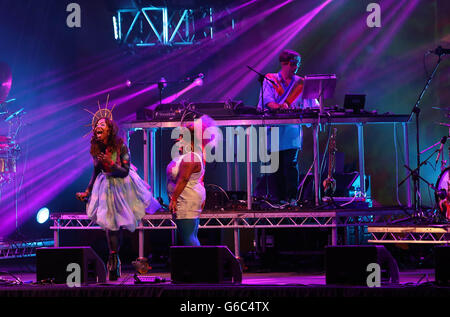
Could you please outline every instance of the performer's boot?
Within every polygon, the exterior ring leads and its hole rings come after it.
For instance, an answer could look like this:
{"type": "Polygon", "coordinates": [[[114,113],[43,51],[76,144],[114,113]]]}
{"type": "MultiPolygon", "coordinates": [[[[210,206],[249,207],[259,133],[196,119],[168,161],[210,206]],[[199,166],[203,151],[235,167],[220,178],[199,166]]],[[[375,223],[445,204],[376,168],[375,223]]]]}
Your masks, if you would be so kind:
{"type": "Polygon", "coordinates": [[[120,277],[121,273],[121,265],[119,257],[117,253],[118,252],[113,251],[109,254],[108,263],[107,261],[108,280],[111,281],[115,281],[120,277]]]}
{"type": "Polygon", "coordinates": [[[106,231],[107,235],[107,239],[110,252],[107,263],[108,280],[112,281],[116,281],[120,277],[121,273],[121,265],[119,257],[119,250],[121,242],[121,231],[106,231]]]}

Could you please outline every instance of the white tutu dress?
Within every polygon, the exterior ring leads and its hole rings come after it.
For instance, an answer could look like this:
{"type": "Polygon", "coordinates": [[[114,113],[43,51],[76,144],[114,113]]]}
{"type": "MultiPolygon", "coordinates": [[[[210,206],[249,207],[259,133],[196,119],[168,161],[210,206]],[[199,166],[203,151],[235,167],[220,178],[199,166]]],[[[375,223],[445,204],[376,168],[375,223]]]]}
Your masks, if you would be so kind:
{"type": "Polygon", "coordinates": [[[113,159],[116,163],[113,167],[110,173],[105,172],[99,162],[94,162],[94,172],[88,188],[91,189],[91,193],[86,210],[88,217],[104,229],[115,231],[124,228],[132,232],[134,232],[139,222],[146,213],[152,214],[162,207],[156,199],[155,199],[150,191],[150,186],[143,180],[139,176],[134,169],[130,166],[128,148],[124,144],[121,149],[120,159],[113,153],[113,159]]]}

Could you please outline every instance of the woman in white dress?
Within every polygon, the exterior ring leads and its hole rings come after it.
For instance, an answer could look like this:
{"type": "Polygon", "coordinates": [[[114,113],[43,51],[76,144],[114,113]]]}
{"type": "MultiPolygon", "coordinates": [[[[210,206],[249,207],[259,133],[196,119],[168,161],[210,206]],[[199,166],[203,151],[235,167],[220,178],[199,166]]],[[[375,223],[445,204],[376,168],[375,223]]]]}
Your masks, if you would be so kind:
{"type": "Polygon", "coordinates": [[[169,209],[173,214],[177,227],[177,235],[180,245],[189,246],[199,246],[198,234],[199,218],[204,206],[206,195],[203,179],[205,170],[204,148],[208,143],[218,141],[218,135],[217,130],[209,134],[212,138],[204,139],[203,134],[206,129],[216,129],[212,119],[206,116],[199,119],[201,124],[192,124],[187,126],[183,135],[188,137],[185,139],[179,138],[177,143],[180,148],[181,155],[176,155],[167,167],[167,189],[170,200],[169,209]]]}

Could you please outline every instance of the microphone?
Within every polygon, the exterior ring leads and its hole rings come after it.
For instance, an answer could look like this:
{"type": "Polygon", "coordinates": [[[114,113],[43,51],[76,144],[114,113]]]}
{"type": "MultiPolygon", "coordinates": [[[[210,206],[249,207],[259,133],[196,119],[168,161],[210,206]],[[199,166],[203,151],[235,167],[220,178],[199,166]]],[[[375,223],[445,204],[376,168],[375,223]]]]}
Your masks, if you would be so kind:
{"type": "Polygon", "coordinates": [[[23,112],[24,108],[21,108],[21,109],[15,112],[6,118],[4,121],[7,122],[16,117],[20,114],[23,113],[21,114],[25,114],[25,112],[23,112]]]}
{"type": "Polygon", "coordinates": [[[441,144],[438,152],[438,155],[436,159],[436,163],[437,163],[440,157],[441,153],[443,149],[444,144],[446,143],[447,137],[448,136],[444,136],[443,138],[442,136],[441,142],[440,140],[441,144]]]}
{"type": "Polygon", "coordinates": [[[15,98],[8,100],[3,103],[6,104],[12,102],[16,100],[16,98],[15,98]]]}
{"type": "Polygon", "coordinates": [[[158,86],[162,87],[163,88],[167,87],[167,80],[163,77],[162,76],[159,82],[158,81],[158,86]]]}
{"type": "Polygon", "coordinates": [[[445,49],[441,47],[443,46],[438,46],[436,49],[428,51],[429,54],[434,54],[440,56],[448,54],[450,54],[450,49],[445,49]]]}
{"type": "Polygon", "coordinates": [[[197,79],[203,79],[205,77],[203,73],[200,73],[195,76],[193,77],[186,77],[186,79],[185,80],[190,82],[194,82],[197,79]]]}

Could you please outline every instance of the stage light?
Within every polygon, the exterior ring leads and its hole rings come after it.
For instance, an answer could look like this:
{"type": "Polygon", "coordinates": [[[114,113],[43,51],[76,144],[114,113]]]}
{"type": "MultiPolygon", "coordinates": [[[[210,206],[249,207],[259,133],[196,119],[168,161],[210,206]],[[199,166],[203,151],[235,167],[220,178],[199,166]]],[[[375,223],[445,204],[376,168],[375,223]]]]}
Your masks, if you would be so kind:
{"type": "Polygon", "coordinates": [[[45,223],[49,218],[49,213],[50,213],[48,208],[46,207],[44,207],[40,209],[37,214],[36,217],[37,222],[41,224],[45,223]]]}
{"type": "Polygon", "coordinates": [[[202,86],[203,84],[203,79],[199,77],[200,78],[196,78],[193,83],[194,83],[195,86],[202,86]]]}
{"type": "Polygon", "coordinates": [[[163,88],[166,88],[167,86],[167,80],[163,77],[162,76],[158,84],[163,88]]]}
{"type": "Polygon", "coordinates": [[[113,16],[113,20],[114,36],[115,40],[118,40],[119,36],[117,24],[116,16],[113,16]]]}

